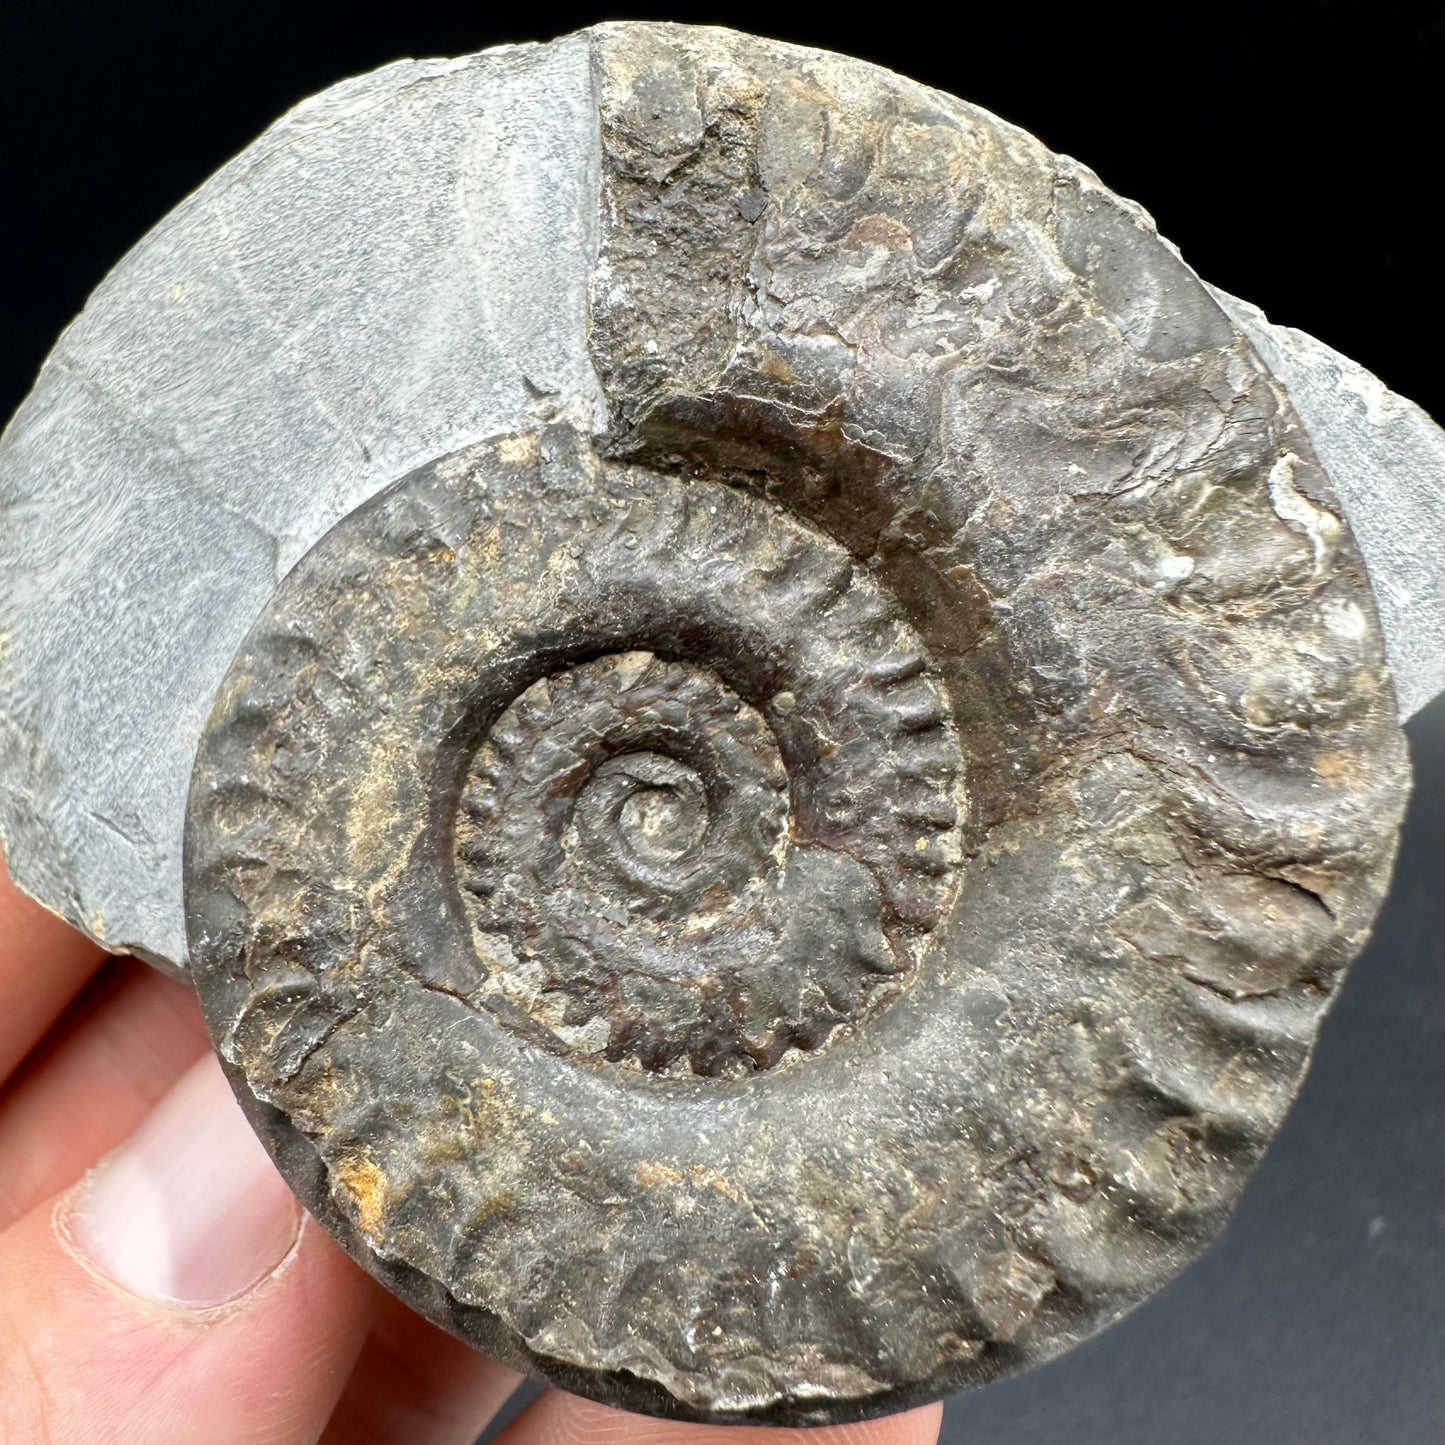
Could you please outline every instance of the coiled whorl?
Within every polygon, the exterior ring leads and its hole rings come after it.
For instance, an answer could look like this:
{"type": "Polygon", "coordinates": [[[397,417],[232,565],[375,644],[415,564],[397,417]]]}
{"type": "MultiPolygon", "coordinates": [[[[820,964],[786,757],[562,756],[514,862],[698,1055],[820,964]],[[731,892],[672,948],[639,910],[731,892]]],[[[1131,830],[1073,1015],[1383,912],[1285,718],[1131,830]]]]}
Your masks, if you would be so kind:
{"type": "Polygon", "coordinates": [[[479,995],[511,1019],[523,1013],[569,1045],[662,1071],[683,1064],[699,1075],[772,1066],[792,1046],[813,1050],[911,967],[941,914],[958,854],[959,747],[946,693],[931,670],[921,641],[877,583],[835,542],[758,497],[698,480],[666,479],[635,468],[598,468],[580,498],[531,479],[493,490],[481,523],[502,537],[498,569],[520,569],[520,587],[489,575],[486,586],[523,603],[515,616],[501,606],[487,614],[510,659],[534,651],[537,680],[512,698],[481,692],[468,705],[493,721],[472,761],[458,824],[460,874],[487,974],[479,995]],[[559,529],[539,547],[531,540],[557,515],[559,529]]]}
{"type": "Polygon", "coordinates": [[[612,1403],[688,1418],[820,1423],[897,1409],[1053,1355],[1154,1291],[1215,1235],[1294,1094],[1323,1010],[1369,927],[1387,881],[1407,768],[1367,578],[1308,439],[1253,350],[1146,219],[1077,166],[981,111],[855,62],[718,32],[622,25],[589,36],[597,193],[586,359],[603,404],[589,412],[528,381],[536,422],[445,450],[340,520],[284,579],[231,664],[196,757],[185,851],[188,925],[199,991],[242,1098],[299,1193],[358,1259],[429,1316],[516,1365],[612,1403]]]}

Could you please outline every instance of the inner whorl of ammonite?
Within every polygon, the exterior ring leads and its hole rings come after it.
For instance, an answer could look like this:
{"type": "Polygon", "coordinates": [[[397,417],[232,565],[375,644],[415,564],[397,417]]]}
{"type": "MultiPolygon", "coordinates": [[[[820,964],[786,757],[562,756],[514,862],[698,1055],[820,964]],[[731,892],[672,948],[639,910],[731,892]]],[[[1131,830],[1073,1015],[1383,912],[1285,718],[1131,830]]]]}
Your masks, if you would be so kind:
{"type": "MultiPolygon", "coordinates": [[[[710,657],[669,658],[650,648],[610,652],[558,668],[520,692],[494,721],[472,760],[456,821],[457,872],[486,979],[473,998],[515,1026],[542,1030],[556,1047],[654,1071],[712,1075],[769,1068],[794,1050],[810,1051],[898,990],[940,916],[958,852],[957,741],[943,688],[933,676],[919,640],[866,573],[830,540],[790,522],[786,564],[770,569],[760,548],[748,564],[759,610],[794,647],[766,697],[756,694],[757,659],[738,659],[721,640],[710,657]]],[[[754,542],[752,523],[767,503],[724,500],[717,557],[754,542]]],[[[702,628],[691,633],[693,651],[709,652],[702,628]]]]}

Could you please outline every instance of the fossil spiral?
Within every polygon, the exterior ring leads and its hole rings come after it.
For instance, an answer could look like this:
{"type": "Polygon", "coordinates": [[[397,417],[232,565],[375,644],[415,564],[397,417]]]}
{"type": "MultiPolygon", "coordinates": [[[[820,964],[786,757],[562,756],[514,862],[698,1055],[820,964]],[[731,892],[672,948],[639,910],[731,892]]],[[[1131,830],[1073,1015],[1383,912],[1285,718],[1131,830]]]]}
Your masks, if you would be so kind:
{"type": "MultiPolygon", "coordinates": [[[[814,1048],[886,978],[904,971],[938,915],[956,857],[958,752],[945,691],[932,677],[918,637],[846,550],[769,505],[726,487],[621,475],[604,488],[601,508],[567,523],[560,547],[534,545],[549,507],[532,493],[522,518],[487,509],[485,525],[512,539],[505,564],[524,578],[521,615],[489,596],[484,613],[509,658],[553,667],[506,706],[473,762],[459,829],[463,885],[474,898],[486,983],[500,1001],[529,996],[571,1041],[660,1070],[684,1061],[697,1074],[770,1066],[789,1047],[814,1048]]],[[[473,701],[488,715],[498,698],[473,701]]]]}
{"type": "MultiPolygon", "coordinates": [[[[1324,1008],[1369,929],[1388,877],[1408,771],[1371,591],[1335,494],[1289,401],[1242,332],[1142,216],[1083,169],[980,110],[858,62],[722,32],[630,24],[426,71],[427,102],[360,81],[328,124],[302,111],[237,172],[247,208],[213,196],[245,307],[269,307],[256,367],[286,379],[274,426],[298,430],[307,465],[274,478],[310,529],[274,528],[259,605],[214,645],[219,692],[197,718],[179,883],[193,975],[239,1096],[297,1192],[364,1265],[419,1310],[505,1361],[597,1398],[673,1417],[814,1423],[891,1411],[1050,1357],[1155,1291],[1215,1235],[1294,1094],[1324,1008]],[[374,104],[397,107],[396,134],[463,137],[453,185],[428,187],[374,235],[397,296],[414,291],[410,239],[450,226],[411,341],[397,343],[384,304],[351,283],[315,197],[338,185],[351,219],[390,203],[386,164],[347,165],[374,104]],[[307,277],[319,253],[361,361],[296,366],[281,276],[307,277]],[[562,165],[512,171],[493,93],[514,98],[562,165]],[[443,343],[463,358],[443,388],[407,370],[443,343]],[[396,346],[399,381],[382,393],[365,358],[396,346]],[[300,404],[320,374],[327,407],[300,404]]],[[[215,275],[157,268],[178,309],[215,275]]],[[[238,468],[272,454],[237,442],[238,468]]]]}

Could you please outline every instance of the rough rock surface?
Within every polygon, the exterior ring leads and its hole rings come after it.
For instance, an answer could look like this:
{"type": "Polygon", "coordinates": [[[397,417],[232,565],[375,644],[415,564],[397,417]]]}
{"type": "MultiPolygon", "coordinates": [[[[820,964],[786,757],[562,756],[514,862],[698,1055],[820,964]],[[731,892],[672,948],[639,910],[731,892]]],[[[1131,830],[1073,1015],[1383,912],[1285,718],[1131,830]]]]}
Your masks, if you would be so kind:
{"type": "Polygon", "coordinates": [[[1361,366],[1297,329],[1272,325],[1257,307],[1209,288],[1284,387],[1338,493],[1369,570],[1402,720],[1408,719],[1445,689],[1445,560],[1440,546],[1445,534],[1445,432],[1416,404],[1394,393],[1361,366]]]}
{"type": "Polygon", "coordinates": [[[677,1417],[814,1423],[893,1410],[1054,1355],[1157,1289],[1215,1235],[1298,1086],[1318,1023],[1385,890],[1409,772],[1368,580],[1334,492],[1296,415],[1248,339],[1140,214],[1071,162],[977,109],[858,62],[717,31],[609,25],[584,36],[596,146],[585,371],[599,387],[594,410],[534,385],[536,414],[433,457],[335,522],[278,586],[231,662],[202,739],[189,799],[185,889],[195,979],[239,1093],[299,1193],[370,1269],[420,1309],[506,1360],[597,1398],[677,1417]]]}
{"type": "Polygon", "coordinates": [[[600,425],[602,402],[586,351],[586,297],[596,209],[596,140],[589,41],[577,36],[546,46],[508,47],[459,60],[398,63],[305,101],[184,202],[116,267],[62,338],[0,444],[0,828],[15,881],[101,943],[179,969],[186,964],[181,856],[186,794],[200,733],[226,666],[278,583],[326,530],[398,476],[449,451],[552,414],[600,425]]]}

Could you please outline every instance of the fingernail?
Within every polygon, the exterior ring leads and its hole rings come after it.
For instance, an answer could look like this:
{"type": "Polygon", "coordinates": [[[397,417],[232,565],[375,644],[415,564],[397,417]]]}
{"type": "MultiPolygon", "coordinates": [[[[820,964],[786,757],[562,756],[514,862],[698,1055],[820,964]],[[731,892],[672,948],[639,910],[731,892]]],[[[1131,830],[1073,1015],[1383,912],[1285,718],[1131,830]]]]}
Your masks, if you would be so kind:
{"type": "Polygon", "coordinates": [[[74,1243],[110,1278],[135,1294],[157,1301],[205,1309],[236,1299],[273,1271],[292,1248],[300,1228],[300,1208],[248,1126],[215,1059],[208,1055],[183,1077],[125,1145],[101,1163],[84,1184],[68,1223],[74,1243]]]}

